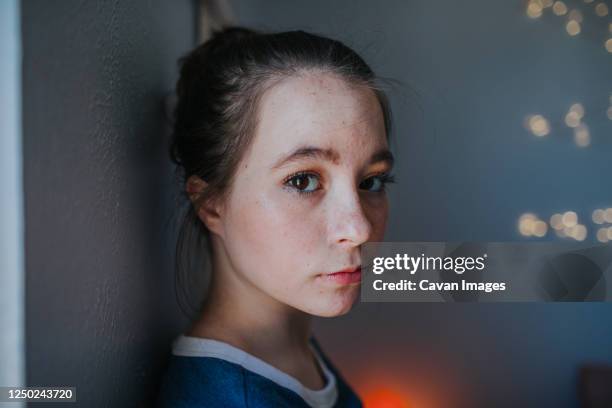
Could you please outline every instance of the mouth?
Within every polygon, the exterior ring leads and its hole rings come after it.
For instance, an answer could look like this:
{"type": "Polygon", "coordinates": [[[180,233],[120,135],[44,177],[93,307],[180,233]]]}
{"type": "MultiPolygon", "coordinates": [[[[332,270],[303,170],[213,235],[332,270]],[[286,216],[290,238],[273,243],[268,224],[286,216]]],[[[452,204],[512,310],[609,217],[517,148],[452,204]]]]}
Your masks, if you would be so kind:
{"type": "Polygon", "coordinates": [[[348,268],[343,270],[331,273],[325,274],[322,277],[327,281],[338,284],[345,285],[357,283],[361,282],[361,266],[348,268]]]}

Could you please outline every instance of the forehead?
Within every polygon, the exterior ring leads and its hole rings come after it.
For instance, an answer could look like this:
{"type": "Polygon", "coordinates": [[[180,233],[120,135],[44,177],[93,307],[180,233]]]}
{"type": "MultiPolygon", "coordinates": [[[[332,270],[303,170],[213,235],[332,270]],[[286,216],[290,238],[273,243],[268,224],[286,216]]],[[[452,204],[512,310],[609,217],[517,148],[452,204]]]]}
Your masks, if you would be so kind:
{"type": "Polygon", "coordinates": [[[366,86],[350,84],[332,73],[310,72],[302,75],[285,79],[265,92],[260,102],[258,113],[258,123],[252,147],[253,153],[262,158],[273,158],[288,152],[298,145],[315,145],[324,148],[332,148],[350,155],[354,149],[367,150],[366,154],[371,154],[370,150],[386,146],[384,120],[380,104],[374,92],[366,86]]]}

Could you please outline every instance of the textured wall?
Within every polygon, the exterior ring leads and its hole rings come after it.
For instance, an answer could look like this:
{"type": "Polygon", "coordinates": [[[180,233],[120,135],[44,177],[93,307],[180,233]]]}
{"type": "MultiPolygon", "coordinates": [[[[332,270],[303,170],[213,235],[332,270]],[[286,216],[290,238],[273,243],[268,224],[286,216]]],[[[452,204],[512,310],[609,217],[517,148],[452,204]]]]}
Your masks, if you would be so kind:
{"type": "Polygon", "coordinates": [[[27,382],[31,385],[76,385],[78,406],[89,407],[149,406],[169,342],[183,324],[174,299],[171,261],[172,180],[166,152],[168,126],[164,119],[164,96],[173,88],[176,75],[176,59],[193,45],[195,31],[192,1],[141,0],[125,2],[101,1],[24,1],[22,15],[24,63],[23,80],[24,166],[26,230],[27,318],[27,382]]]}
{"type": "MultiPolygon", "coordinates": [[[[612,123],[606,116],[612,85],[612,56],[604,48],[610,17],[596,17],[592,5],[578,0],[565,1],[568,7],[584,11],[583,33],[571,38],[563,27],[567,17],[557,17],[548,8],[542,18],[534,21],[524,15],[525,1],[388,0],[384,1],[354,0],[326,1],[232,0],[239,23],[270,29],[308,29],[338,38],[360,51],[379,74],[404,82],[391,90],[396,129],[394,146],[397,159],[397,184],[390,186],[392,208],[387,240],[462,240],[505,241],[520,240],[515,224],[520,213],[531,210],[546,218],[555,212],[575,209],[589,226],[589,241],[594,227],[588,219],[593,208],[612,205],[612,123]],[[584,150],[576,147],[562,117],[573,102],[583,102],[587,113],[585,119],[591,129],[592,145],[584,150]],[[551,120],[552,134],[538,139],[523,129],[523,118],[530,113],[542,113],[551,120]]],[[[578,403],[576,384],[578,366],[585,362],[612,362],[612,304],[409,304],[361,304],[343,318],[318,320],[319,339],[363,395],[386,386],[401,391],[415,407],[575,407],[578,403]]]]}

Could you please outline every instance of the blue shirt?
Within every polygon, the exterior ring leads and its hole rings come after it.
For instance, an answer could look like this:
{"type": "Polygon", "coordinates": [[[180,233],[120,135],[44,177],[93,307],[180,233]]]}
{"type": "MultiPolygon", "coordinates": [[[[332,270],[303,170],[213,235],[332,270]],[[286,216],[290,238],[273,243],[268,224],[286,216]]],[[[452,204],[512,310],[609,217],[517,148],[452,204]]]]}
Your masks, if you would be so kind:
{"type": "Polygon", "coordinates": [[[181,336],[175,344],[162,385],[158,401],[160,408],[189,408],[204,407],[251,408],[274,407],[309,408],[320,406],[329,406],[330,391],[333,391],[333,408],[362,408],[361,401],[324,354],[315,338],[311,337],[311,343],[322,368],[328,377],[324,390],[318,391],[309,390],[310,394],[299,392],[306,389],[294,379],[245,352],[223,343],[210,340],[192,338],[181,336]],[[243,362],[245,358],[260,364],[255,371],[244,367],[254,367],[243,362]],[[176,343],[187,344],[178,354],[176,343]],[[287,380],[287,386],[280,385],[278,378],[287,380]],[[203,343],[207,345],[203,354],[200,349],[203,343]],[[227,350],[232,350],[232,357],[227,354],[227,350]],[[241,358],[235,358],[238,353],[241,358]]]}

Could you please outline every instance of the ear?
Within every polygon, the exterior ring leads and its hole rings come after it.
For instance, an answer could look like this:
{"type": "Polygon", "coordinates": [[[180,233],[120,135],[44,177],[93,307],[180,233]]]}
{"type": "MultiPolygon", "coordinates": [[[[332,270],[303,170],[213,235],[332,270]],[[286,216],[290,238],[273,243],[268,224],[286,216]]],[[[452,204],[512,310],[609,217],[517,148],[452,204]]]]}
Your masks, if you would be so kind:
{"type": "Polygon", "coordinates": [[[208,230],[223,237],[222,218],[221,206],[217,205],[215,200],[211,199],[204,201],[201,198],[203,193],[209,184],[196,175],[192,175],[187,179],[185,187],[186,191],[198,217],[204,224],[208,230]]]}

